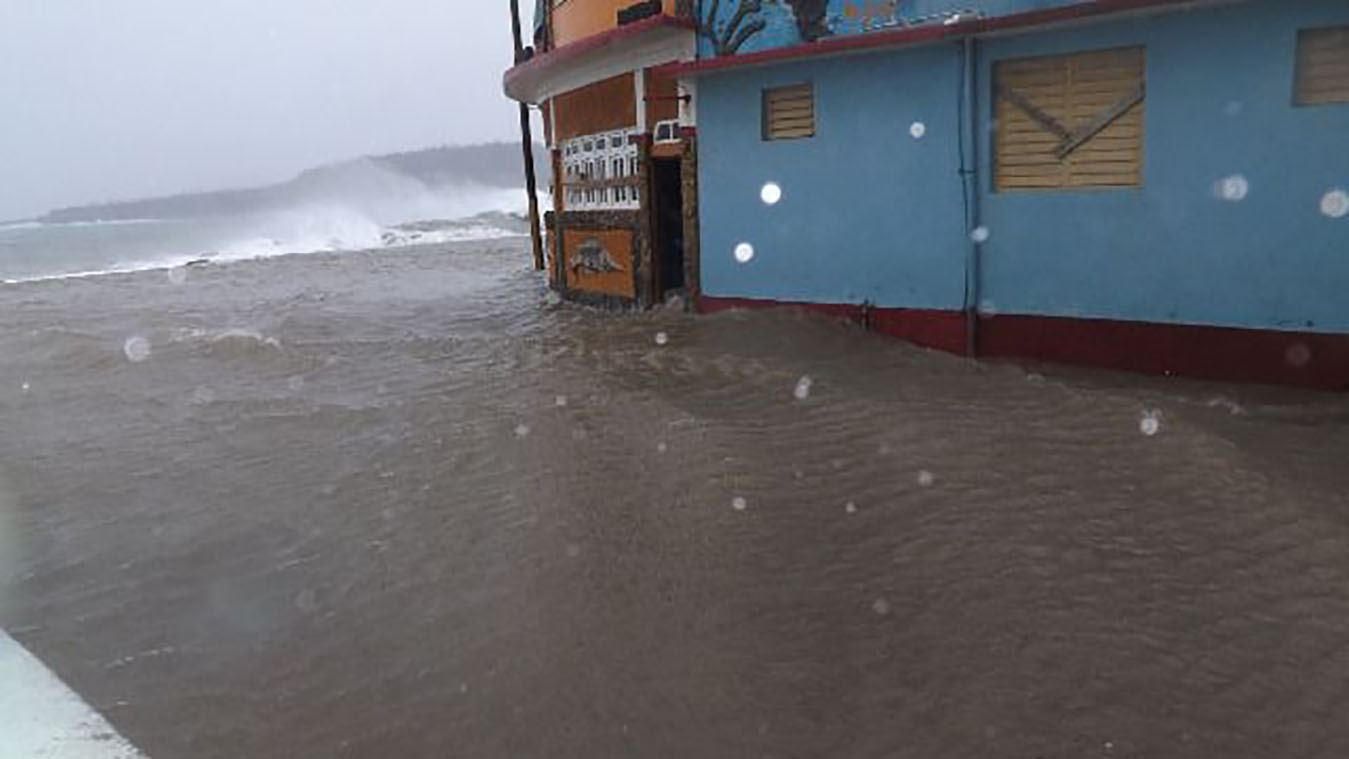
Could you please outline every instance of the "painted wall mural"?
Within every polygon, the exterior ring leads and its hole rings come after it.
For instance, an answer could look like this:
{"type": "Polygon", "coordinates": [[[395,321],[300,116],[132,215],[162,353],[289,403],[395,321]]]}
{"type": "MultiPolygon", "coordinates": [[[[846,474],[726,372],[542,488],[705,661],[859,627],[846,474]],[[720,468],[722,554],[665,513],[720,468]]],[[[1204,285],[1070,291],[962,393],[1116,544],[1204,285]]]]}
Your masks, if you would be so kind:
{"type": "Polygon", "coordinates": [[[572,257],[571,268],[575,273],[586,272],[604,274],[624,270],[605,247],[602,241],[597,236],[589,236],[575,250],[572,257]]]}
{"type": "Polygon", "coordinates": [[[1075,4],[1086,0],[724,0],[701,0],[697,15],[701,57],[733,55],[807,43],[835,35],[848,35],[937,24],[1075,4]]]}

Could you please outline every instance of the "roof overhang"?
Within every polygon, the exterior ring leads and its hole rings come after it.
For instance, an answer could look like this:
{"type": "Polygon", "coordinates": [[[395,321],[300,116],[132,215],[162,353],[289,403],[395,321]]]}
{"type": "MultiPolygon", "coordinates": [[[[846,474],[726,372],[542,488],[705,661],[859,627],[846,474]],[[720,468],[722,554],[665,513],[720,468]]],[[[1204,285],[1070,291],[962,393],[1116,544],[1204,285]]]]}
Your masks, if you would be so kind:
{"type": "Polygon", "coordinates": [[[1244,0],[1087,0],[1073,5],[942,24],[868,33],[829,37],[809,43],[743,54],[670,64],[659,68],[662,74],[687,77],[758,65],[766,65],[816,57],[846,55],[976,36],[988,36],[1084,22],[1130,13],[1135,14],[1239,2],[1244,0]]]}
{"type": "Polygon", "coordinates": [[[696,31],[692,20],[663,15],[658,15],[629,24],[562,46],[517,65],[506,72],[503,81],[505,93],[510,99],[528,103],[540,103],[556,95],[583,87],[589,84],[640,69],[694,59],[696,55],[696,31]]]}

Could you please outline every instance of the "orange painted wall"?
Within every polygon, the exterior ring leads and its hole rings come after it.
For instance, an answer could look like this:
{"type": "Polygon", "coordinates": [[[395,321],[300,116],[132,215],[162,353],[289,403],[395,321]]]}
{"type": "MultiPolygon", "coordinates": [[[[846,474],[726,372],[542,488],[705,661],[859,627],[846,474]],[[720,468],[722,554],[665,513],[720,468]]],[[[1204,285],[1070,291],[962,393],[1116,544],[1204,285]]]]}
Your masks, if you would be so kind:
{"type": "Polygon", "coordinates": [[[647,123],[649,129],[653,129],[658,122],[678,118],[678,113],[677,88],[676,80],[672,77],[664,77],[648,72],[646,81],[647,111],[647,123]]]}
{"type": "MultiPolygon", "coordinates": [[[[561,46],[616,27],[618,11],[634,4],[637,0],[554,0],[552,21],[554,46],[561,46]]],[[[663,0],[663,12],[668,15],[674,15],[676,0],[663,0]]]]}
{"type": "Polygon", "coordinates": [[[635,86],[633,74],[624,74],[555,97],[550,103],[556,108],[557,141],[561,142],[575,137],[607,131],[632,127],[637,124],[635,86]]]}
{"type": "Polygon", "coordinates": [[[591,230],[564,228],[563,237],[565,251],[566,277],[568,288],[587,292],[631,298],[635,297],[633,269],[633,232],[625,230],[591,230]],[[589,238],[596,238],[608,252],[613,260],[622,270],[602,273],[572,268],[574,251],[589,238]]]}

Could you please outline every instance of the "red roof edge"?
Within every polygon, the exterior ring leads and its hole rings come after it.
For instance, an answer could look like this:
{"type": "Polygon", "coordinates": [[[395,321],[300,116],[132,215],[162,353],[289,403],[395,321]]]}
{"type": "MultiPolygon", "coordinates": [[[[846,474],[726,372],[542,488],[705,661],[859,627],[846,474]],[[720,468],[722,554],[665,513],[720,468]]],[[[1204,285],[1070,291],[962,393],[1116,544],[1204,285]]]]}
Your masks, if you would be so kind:
{"type": "Polygon", "coordinates": [[[830,37],[808,43],[750,53],[706,59],[691,62],[667,64],[656,69],[661,75],[682,76],[839,53],[858,52],[888,47],[910,45],[1014,29],[1087,19],[1112,14],[1196,3],[1201,0],[1090,0],[1082,3],[1056,8],[1017,13],[950,24],[830,37]]]}
{"type": "Polygon", "coordinates": [[[599,33],[576,41],[534,57],[513,67],[505,72],[504,81],[507,86],[524,75],[538,72],[562,64],[579,56],[629,39],[636,38],[656,29],[667,28],[695,30],[696,26],[694,20],[666,15],[657,15],[599,33]]]}

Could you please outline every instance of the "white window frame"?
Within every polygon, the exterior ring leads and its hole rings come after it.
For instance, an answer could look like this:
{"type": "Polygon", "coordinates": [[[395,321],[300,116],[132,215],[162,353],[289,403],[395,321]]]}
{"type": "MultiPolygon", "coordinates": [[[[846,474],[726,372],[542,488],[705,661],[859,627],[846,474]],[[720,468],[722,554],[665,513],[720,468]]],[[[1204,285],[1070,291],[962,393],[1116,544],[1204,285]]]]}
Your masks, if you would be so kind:
{"type": "MultiPolygon", "coordinates": [[[[628,178],[637,174],[638,162],[638,150],[634,137],[639,133],[636,127],[581,136],[565,141],[562,148],[564,182],[628,178]]],[[[564,207],[568,210],[584,211],[597,210],[631,210],[640,208],[640,199],[636,186],[594,189],[565,188],[564,207]]]]}

